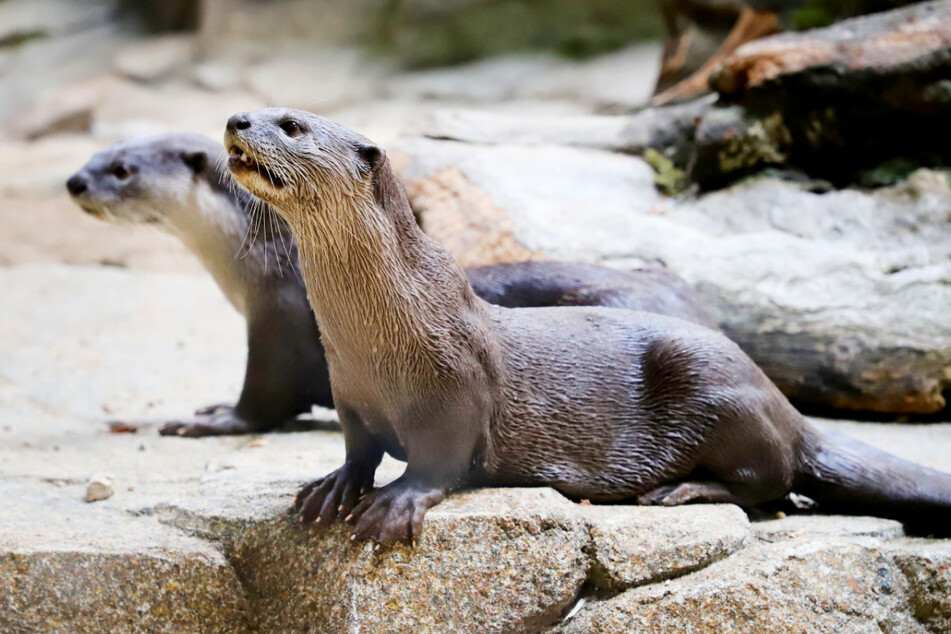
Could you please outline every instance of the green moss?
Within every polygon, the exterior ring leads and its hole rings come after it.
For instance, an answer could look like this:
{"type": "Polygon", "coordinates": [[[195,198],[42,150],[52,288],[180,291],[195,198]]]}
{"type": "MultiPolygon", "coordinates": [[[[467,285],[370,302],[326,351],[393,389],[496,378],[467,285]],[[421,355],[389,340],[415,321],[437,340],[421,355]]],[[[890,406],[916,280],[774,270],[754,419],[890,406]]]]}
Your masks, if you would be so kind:
{"type": "Polygon", "coordinates": [[[792,12],[790,19],[791,27],[797,30],[805,30],[823,27],[831,25],[836,19],[836,12],[833,8],[829,7],[829,0],[807,0],[800,8],[792,12]]]}
{"type": "Polygon", "coordinates": [[[791,135],[784,123],[781,112],[777,112],[747,124],[726,142],[718,154],[719,169],[723,175],[764,165],[785,163],[791,141],[791,135]]]}
{"type": "Polygon", "coordinates": [[[919,166],[914,162],[902,157],[896,157],[882,163],[874,168],[859,173],[858,181],[861,186],[872,188],[892,186],[905,181],[912,172],[916,170],[919,166]]]}
{"type": "Polygon", "coordinates": [[[893,9],[910,3],[905,0],[806,0],[801,6],[790,11],[786,17],[790,28],[798,30],[804,30],[828,26],[837,21],[852,17],[893,9]]]}
{"type": "Polygon", "coordinates": [[[407,0],[388,0],[379,12],[380,20],[370,43],[373,49],[383,54],[393,55],[407,67],[422,67],[459,63],[497,54],[521,51],[552,51],[573,57],[585,57],[616,49],[631,42],[663,38],[664,30],[654,0],[496,0],[489,2],[475,2],[459,8],[435,8],[428,4],[419,5],[407,0]]]}
{"type": "Polygon", "coordinates": [[[30,31],[16,32],[0,37],[0,48],[13,48],[37,39],[42,39],[48,37],[48,33],[44,30],[39,29],[30,31]]]}
{"type": "Polygon", "coordinates": [[[648,148],[644,156],[646,161],[654,171],[654,183],[663,194],[672,196],[677,195],[685,191],[689,183],[688,179],[684,172],[676,167],[672,161],[653,148],[648,148]]]}

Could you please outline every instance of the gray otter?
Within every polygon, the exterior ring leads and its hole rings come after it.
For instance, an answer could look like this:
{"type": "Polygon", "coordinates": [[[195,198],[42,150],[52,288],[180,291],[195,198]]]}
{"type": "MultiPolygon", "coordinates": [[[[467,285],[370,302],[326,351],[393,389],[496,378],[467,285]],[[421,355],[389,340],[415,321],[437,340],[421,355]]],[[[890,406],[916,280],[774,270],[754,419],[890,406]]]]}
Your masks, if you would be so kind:
{"type": "Polygon", "coordinates": [[[66,186],[74,201],[88,213],[104,219],[121,222],[152,223],[175,234],[199,258],[235,309],[247,318],[248,356],[244,384],[236,406],[217,405],[198,410],[199,418],[191,423],[173,422],[160,426],[160,433],[192,436],[245,433],[268,430],[303,412],[309,412],[313,404],[332,406],[329,378],[316,324],[301,285],[295,247],[285,223],[255,223],[253,198],[222,177],[223,167],[216,164],[223,146],[197,134],[170,134],[146,137],[119,144],[94,156],[83,168],[69,179],[66,186]],[[258,237],[254,240],[245,240],[250,231],[258,237]]]}
{"type": "Polygon", "coordinates": [[[829,511],[890,516],[931,532],[951,530],[951,476],[910,463],[809,424],[736,344],[717,332],[679,319],[643,312],[599,307],[507,308],[490,305],[476,296],[455,259],[420,230],[382,149],[361,135],[308,112],[273,108],[231,117],[225,135],[230,170],[241,184],[274,207],[288,222],[297,241],[303,276],[322,334],[347,453],[343,467],[305,486],[297,496],[301,522],[331,523],[339,514],[355,523],[352,538],[385,544],[419,537],[424,513],[455,487],[476,485],[551,486],[569,496],[593,501],[672,505],[690,502],[728,502],[750,507],[776,500],[793,491],[809,496],[829,511]],[[384,451],[408,463],[404,474],[392,483],[366,494],[384,451]]]}
{"type": "MultiPolygon", "coordinates": [[[[221,144],[195,134],[173,133],[144,137],[116,145],[94,157],[66,183],[75,203],[94,216],[113,221],[154,224],[178,236],[203,263],[234,307],[247,318],[249,351],[244,388],[236,406],[214,406],[198,410],[199,418],[191,423],[173,422],[160,426],[160,433],[193,436],[263,432],[316,406],[333,407],[329,377],[318,331],[297,262],[296,247],[285,222],[242,189],[234,187],[228,170],[216,159],[225,153],[221,144]]],[[[609,305],[669,314],[713,326],[696,293],[680,277],[662,269],[624,272],[593,265],[553,262],[524,262],[471,268],[467,273],[477,293],[489,301],[509,306],[578,305],[609,305]]]]}

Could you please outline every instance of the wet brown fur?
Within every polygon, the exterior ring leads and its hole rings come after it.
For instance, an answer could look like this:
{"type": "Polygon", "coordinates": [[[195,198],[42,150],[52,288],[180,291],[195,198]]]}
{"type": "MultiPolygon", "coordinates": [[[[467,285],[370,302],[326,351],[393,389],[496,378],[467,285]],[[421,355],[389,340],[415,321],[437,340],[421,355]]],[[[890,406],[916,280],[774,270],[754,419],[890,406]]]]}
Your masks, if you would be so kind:
{"type": "Polygon", "coordinates": [[[636,501],[640,503],[733,502],[748,507],[783,497],[794,489],[836,509],[845,498],[844,511],[879,513],[946,531],[951,513],[951,477],[879,453],[853,440],[838,440],[807,423],[759,369],[736,345],[715,331],[670,317],[610,308],[548,308],[508,309],[490,305],[476,297],[455,259],[418,229],[403,192],[382,152],[362,136],[307,112],[271,108],[230,120],[225,144],[253,154],[286,183],[278,188],[231,162],[237,180],[273,205],[288,222],[297,240],[308,294],[321,329],[347,450],[344,466],[300,491],[301,522],[329,523],[340,513],[355,523],[353,537],[385,543],[418,537],[424,512],[454,488],[479,483],[552,486],[568,495],[600,502],[636,501]],[[407,461],[406,473],[394,482],[363,497],[384,451],[407,461]],[[281,137],[286,121],[299,122],[304,137],[281,137]]]}

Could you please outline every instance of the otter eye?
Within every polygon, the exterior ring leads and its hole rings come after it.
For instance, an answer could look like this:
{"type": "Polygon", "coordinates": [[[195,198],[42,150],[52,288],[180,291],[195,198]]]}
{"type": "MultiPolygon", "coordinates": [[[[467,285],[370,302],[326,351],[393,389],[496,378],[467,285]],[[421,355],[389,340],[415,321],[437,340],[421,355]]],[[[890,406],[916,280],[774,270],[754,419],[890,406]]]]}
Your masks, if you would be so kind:
{"type": "Polygon", "coordinates": [[[296,136],[300,131],[300,125],[296,121],[290,120],[284,122],[280,124],[280,128],[289,136],[296,136]]]}
{"type": "Polygon", "coordinates": [[[117,165],[113,170],[113,175],[117,178],[121,180],[125,179],[129,176],[129,172],[126,167],[122,165],[117,165]]]}

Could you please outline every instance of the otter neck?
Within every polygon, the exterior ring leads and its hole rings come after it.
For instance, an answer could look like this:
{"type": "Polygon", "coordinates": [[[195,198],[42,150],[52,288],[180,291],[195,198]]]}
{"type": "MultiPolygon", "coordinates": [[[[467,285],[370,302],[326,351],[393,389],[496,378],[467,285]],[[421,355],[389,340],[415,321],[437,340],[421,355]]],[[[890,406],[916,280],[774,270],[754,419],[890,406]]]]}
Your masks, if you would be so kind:
{"type": "Polygon", "coordinates": [[[288,218],[298,242],[302,270],[309,297],[325,341],[346,363],[357,364],[361,370],[438,375],[446,366],[446,355],[471,335],[472,323],[482,309],[460,267],[449,253],[426,236],[416,224],[401,187],[385,162],[379,168],[373,188],[361,183],[348,191],[334,186],[328,189],[347,192],[337,196],[318,195],[295,206],[288,218]]]}
{"type": "Polygon", "coordinates": [[[201,184],[191,191],[183,206],[184,213],[169,215],[170,223],[186,247],[195,254],[215,280],[228,300],[237,311],[247,316],[248,304],[248,280],[254,278],[254,273],[245,270],[253,264],[254,254],[241,253],[249,227],[248,218],[242,210],[236,208],[236,203],[220,193],[201,184]]]}

